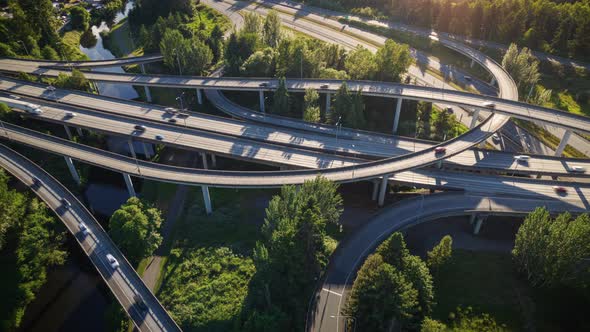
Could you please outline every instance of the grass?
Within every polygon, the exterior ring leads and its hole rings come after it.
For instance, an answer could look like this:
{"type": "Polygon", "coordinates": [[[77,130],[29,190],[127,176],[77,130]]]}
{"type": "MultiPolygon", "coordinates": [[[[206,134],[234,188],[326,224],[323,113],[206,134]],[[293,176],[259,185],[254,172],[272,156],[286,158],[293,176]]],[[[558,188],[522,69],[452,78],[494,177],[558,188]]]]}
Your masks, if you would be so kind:
{"type": "MultiPolygon", "coordinates": [[[[66,45],[68,52],[67,56],[69,60],[89,60],[88,56],[87,56],[79,50],[80,45],[80,41],[83,31],[73,30],[66,32],[62,35],[62,42],[66,45]]],[[[59,52],[57,53],[62,56],[59,52]]]]}
{"type": "Polygon", "coordinates": [[[230,20],[226,16],[207,6],[202,4],[196,5],[197,13],[193,18],[192,21],[187,24],[190,28],[196,31],[199,30],[205,30],[206,34],[209,35],[211,31],[216,24],[220,26],[221,30],[224,31],[231,28],[232,24],[230,20]]]}
{"type": "Polygon", "coordinates": [[[276,191],[270,190],[242,190],[210,188],[214,210],[213,215],[207,216],[204,211],[200,188],[193,188],[188,194],[187,201],[188,205],[177,225],[170,243],[170,252],[157,284],[158,296],[184,330],[195,331],[222,331],[231,329],[240,312],[248,292],[250,281],[255,271],[251,256],[254,245],[260,238],[259,229],[264,216],[262,205],[266,205],[266,200],[276,191]]]}
{"type": "Polygon", "coordinates": [[[433,317],[443,321],[448,321],[449,312],[454,312],[458,306],[472,306],[475,313],[489,313],[499,324],[505,324],[509,331],[519,331],[527,329],[542,331],[576,331],[588,330],[589,324],[584,318],[587,313],[588,301],[571,290],[561,289],[548,290],[531,288],[526,281],[521,279],[515,271],[510,255],[506,253],[476,252],[464,250],[454,250],[452,259],[434,278],[437,304],[434,309],[433,317]]]}

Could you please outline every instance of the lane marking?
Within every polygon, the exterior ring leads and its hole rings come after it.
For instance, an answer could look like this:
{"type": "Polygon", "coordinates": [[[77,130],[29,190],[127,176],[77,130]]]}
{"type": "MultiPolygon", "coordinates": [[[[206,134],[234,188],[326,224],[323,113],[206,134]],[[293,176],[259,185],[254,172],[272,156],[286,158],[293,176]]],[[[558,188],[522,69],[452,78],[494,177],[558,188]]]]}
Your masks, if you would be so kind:
{"type": "Polygon", "coordinates": [[[342,294],[338,293],[328,289],[324,288],[322,288],[322,290],[327,292],[331,293],[340,297],[342,297],[342,294]]]}

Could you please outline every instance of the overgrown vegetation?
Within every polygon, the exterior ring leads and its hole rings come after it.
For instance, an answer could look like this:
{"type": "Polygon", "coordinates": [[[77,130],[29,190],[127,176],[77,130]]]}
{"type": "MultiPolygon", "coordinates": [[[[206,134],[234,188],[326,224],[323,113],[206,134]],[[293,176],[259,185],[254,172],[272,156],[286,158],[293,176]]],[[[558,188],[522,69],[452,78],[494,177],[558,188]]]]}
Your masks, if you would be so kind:
{"type": "Polygon", "coordinates": [[[27,306],[34,300],[37,293],[46,281],[47,271],[50,267],[64,263],[67,254],[62,247],[64,238],[63,229],[43,203],[27,194],[10,189],[8,183],[10,178],[0,169],[0,263],[2,274],[0,285],[0,294],[2,294],[2,300],[0,304],[0,320],[2,330],[13,330],[19,327],[27,306]]]}

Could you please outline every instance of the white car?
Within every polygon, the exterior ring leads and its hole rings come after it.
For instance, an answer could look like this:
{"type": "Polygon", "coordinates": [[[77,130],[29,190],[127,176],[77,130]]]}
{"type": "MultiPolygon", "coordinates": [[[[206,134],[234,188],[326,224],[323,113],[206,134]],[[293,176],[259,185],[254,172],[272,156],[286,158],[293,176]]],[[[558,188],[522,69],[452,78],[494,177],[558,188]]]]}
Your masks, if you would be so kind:
{"type": "Polygon", "coordinates": [[[90,232],[88,228],[85,223],[81,222],[79,225],[80,232],[84,235],[88,235],[90,232]]]}
{"type": "Polygon", "coordinates": [[[30,114],[39,115],[43,113],[44,112],[40,109],[40,105],[30,103],[26,103],[28,104],[25,104],[25,111],[30,114]]]}
{"type": "Polygon", "coordinates": [[[494,133],[492,136],[493,141],[499,141],[500,139],[500,137],[498,133],[494,133]]]}
{"type": "Polygon", "coordinates": [[[489,101],[485,101],[487,102],[482,103],[482,106],[488,108],[494,108],[496,107],[495,103],[489,101]]]}
{"type": "Polygon", "coordinates": [[[526,155],[518,155],[514,156],[514,159],[518,161],[526,161],[530,159],[530,156],[526,155]]]}
{"type": "Polygon", "coordinates": [[[584,167],[580,166],[572,166],[571,169],[573,172],[581,173],[585,173],[586,171],[586,169],[584,167]]]}
{"type": "Polygon", "coordinates": [[[76,116],[76,113],[68,111],[69,112],[65,112],[65,116],[68,118],[72,118],[76,116]]]}
{"type": "Polygon", "coordinates": [[[161,141],[164,140],[164,136],[159,134],[155,135],[155,137],[156,139],[161,141]]]}
{"type": "Polygon", "coordinates": [[[164,110],[165,112],[170,114],[174,114],[178,113],[178,109],[171,107],[166,107],[164,110]]]}
{"type": "Polygon", "coordinates": [[[52,91],[56,91],[56,88],[53,86],[49,85],[46,89],[46,90],[54,92],[52,91]]]}
{"type": "Polygon", "coordinates": [[[110,265],[113,269],[117,269],[119,266],[120,265],[118,261],[114,257],[112,254],[107,254],[106,257],[110,265]]]}

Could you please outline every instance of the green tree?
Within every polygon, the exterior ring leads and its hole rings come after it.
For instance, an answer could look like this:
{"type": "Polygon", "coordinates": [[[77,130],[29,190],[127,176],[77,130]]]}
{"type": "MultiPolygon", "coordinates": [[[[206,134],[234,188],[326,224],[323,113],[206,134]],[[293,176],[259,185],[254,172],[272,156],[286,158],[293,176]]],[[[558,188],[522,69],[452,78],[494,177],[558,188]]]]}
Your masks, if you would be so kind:
{"type": "Polygon", "coordinates": [[[161,243],[163,239],[159,233],[162,221],[161,212],[157,209],[148,205],[135,197],[132,197],[116,211],[112,215],[109,222],[110,229],[109,233],[113,240],[121,249],[131,262],[137,263],[142,259],[150,256],[161,243]]]}
{"type": "Polygon", "coordinates": [[[281,39],[281,21],[279,17],[277,11],[272,10],[267,14],[262,30],[262,34],[264,43],[270,47],[274,48],[278,46],[281,39]]]}
{"type": "Polygon", "coordinates": [[[204,42],[197,38],[185,39],[179,30],[171,29],[166,30],[160,43],[160,50],[164,58],[164,62],[167,66],[184,74],[195,75],[201,75],[204,71],[211,63],[213,59],[213,54],[210,48],[204,42]]]}
{"type": "Polygon", "coordinates": [[[384,262],[383,258],[378,254],[370,255],[358,272],[345,311],[346,315],[353,316],[359,321],[355,322],[364,329],[370,331],[405,330],[408,326],[408,321],[412,319],[418,304],[418,292],[412,287],[412,283],[405,278],[402,272],[393,266],[384,262]]]}
{"type": "Polygon", "coordinates": [[[333,109],[335,109],[331,112],[332,120],[331,118],[332,123],[336,123],[340,119],[345,119],[351,112],[353,100],[352,101],[352,96],[345,81],[342,84],[336,93],[334,97],[333,109]]]}
{"type": "Polygon", "coordinates": [[[397,232],[386,239],[366,261],[358,272],[346,310],[346,314],[358,318],[358,326],[367,327],[367,330],[417,330],[425,317],[431,313],[434,302],[434,295],[432,278],[426,264],[417,256],[410,255],[401,233],[397,232]]]}
{"type": "Polygon", "coordinates": [[[286,87],[286,81],[284,77],[279,79],[277,88],[274,93],[273,98],[272,112],[276,114],[285,115],[289,114],[290,110],[290,105],[289,94],[286,87]]]}
{"type": "Polygon", "coordinates": [[[349,127],[354,128],[364,129],[366,126],[366,119],[364,111],[365,110],[365,106],[362,95],[360,90],[353,94],[352,95],[352,102],[349,113],[345,115],[344,120],[344,124],[349,127]]]}
{"type": "Polygon", "coordinates": [[[432,103],[419,101],[421,102],[418,102],[417,113],[418,122],[416,130],[416,135],[418,138],[429,139],[431,135],[431,123],[432,107],[432,103]]]}
{"type": "MultiPolygon", "coordinates": [[[[280,330],[300,328],[307,309],[306,303],[313,290],[313,286],[321,271],[326,265],[332,248],[326,245],[330,242],[326,234],[327,224],[338,222],[341,214],[342,199],[337,192],[337,185],[323,178],[319,177],[312,181],[307,181],[298,189],[294,186],[284,186],[279,196],[274,196],[268,206],[262,232],[264,239],[263,243],[257,245],[254,251],[254,259],[257,269],[257,275],[253,283],[253,297],[249,305],[253,314],[246,318],[247,331],[261,327],[262,323],[276,318],[273,328],[280,324],[280,330]]],[[[264,332],[270,328],[263,328],[264,332]]]]}
{"type": "Polygon", "coordinates": [[[448,139],[452,136],[451,129],[453,129],[454,118],[450,114],[444,110],[442,110],[436,113],[437,117],[435,119],[433,124],[435,137],[439,140],[443,140],[448,139]]]}
{"type": "Polygon", "coordinates": [[[177,30],[173,29],[169,29],[164,32],[164,34],[160,43],[160,51],[163,56],[163,60],[165,65],[178,71],[180,62],[182,57],[184,57],[188,47],[183,35],[177,30]]]}
{"type": "Polygon", "coordinates": [[[351,78],[357,80],[368,80],[372,79],[375,75],[377,70],[377,66],[376,62],[375,55],[365,48],[359,45],[354,50],[350,52],[346,58],[344,65],[351,78]]]}
{"type": "Polygon", "coordinates": [[[432,272],[436,272],[444,265],[449,261],[452,255],[452,239],[450,235],[445,235],[441,240],[432,250],[427,253],[427,262],[428,266],[432,272]]]}
{"type": "Polygon", "coordinates": [[[346,80],[350,78],[347,72],[342,70],[338,70],[333,68],[319,68],[318,78],[323,79],[329,79],[346,80]]]}
{"type": "Polygon", "coordinates": [[[509,47],[502,60],[502,65],[514,79],[521,93],[526,94],[533,91],[532,90],[535,84],[540,80],[539,65],[539,61],[532,54],[528,48],[524,48],[519,51],[516,44],[512,43],[509,47]]]}
{"type": "Polygon", "coordinates": [[[319,96],[318,92],[314,89],[307,89],[305,93],[304,99],[303,120],[307,122],[319,123],[321,119],[320,116],[320,109],[318,104],[319,96]]]}
{"type": "Polygon", "coordinates": [[[268,47],[263,50],[253,53],[243,64],[240,69],[243,76],[252,77],[271,77],[274,75],[275,67],[275,61],[276,53],[273,48],[268,47]]]}
{"type": "Polygon", "coordinates": [[[376,67],[376,79],[380,81],[397,82],[401,82],[401,75],[405,73],[413,61],[410,52],[408,45],[403,44],[399,44],[391,40],[387,40],[384,45],[377,52],[375,57],[376,67]]]}
{"type": "Polygon", "coordinates": [[[49,60],[60,60],[60,58],[57,52],[51,46],[47,45],[41,50],[41,53],[44,59],[49,60]]]}
{"type": "Polygon", "coordinates": [[[246,11],[243,18],[244,19],[244,23],[241,32],[243,33],[247,33],[260,34],[262,29],[262,21],[261,16],[254,12],[250,12],[246,11]]]}
{"type": "Polygon", "coordinates": [[[588,287],[590,279],[590,265],[587,260],[590,255],[590,218],[586,213],[573,220],[569,213],[562,214],[553,220],[546,208],[538,208],[529,214],[517,232],[514,248],[512,254],[518,269],[526,276],[533,286],[547,286],[566,285],[574,287],[588,287]]]}
{"type": "Polygon", "coordinates": [[[450,326],[448,326],[441,322],[427,317],[423,322],[420,328],[420,332],[469,332],[473,331],[484,332],[501,332],[510,331],[503,325],[499,324],[488,314],[477,314],[473,313],[473,309],[470,307],[463,309],[462,307],[457,308],[457,313],[452,313],[448,316],[454,317],[450,326]]]}
{"type": "Polygon", "coordinates": [[[224,34],[220,26],[216,24],[211,31],[209,38],[208,37],[207,42],[213,53],[213,61],[216,62],[220,60],[223,56],[223,38],[224,34]]]}
{"type": "MultiPolygon", "coordinates": [[[[5,242],[5,234],[21,219],[25,212],[25,198],[14,190],[8,189],[8,177],[4,171],[5,170],[0,170],[0,251],[3,247],[5,242]]],[[[6,104],[2,104],[3,114],[7,109],[10,111],[6,104]]]]}
{"type": "Polygon", "coordinates": [[[90,13],[86,9],[81,6],[75,6],[70,8],[71,25],[73,29],[77,29],[83,31],[88,30],[90,21],[90,13]]]}
{"type": "Polygon", "coordinates": [[[55,86],[60,88],[67,89],[79,90],[89,92],[91,91],[90,82],[84,75],[81,71],[75,69],[71,71],[71,75],[60,73],[54,83],[55,86]]]}

